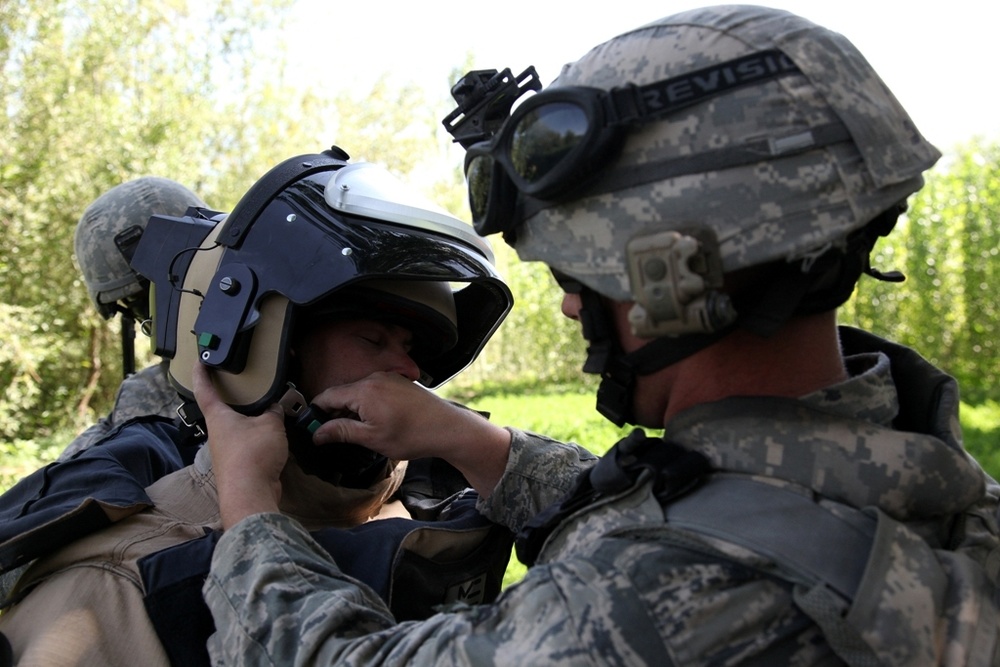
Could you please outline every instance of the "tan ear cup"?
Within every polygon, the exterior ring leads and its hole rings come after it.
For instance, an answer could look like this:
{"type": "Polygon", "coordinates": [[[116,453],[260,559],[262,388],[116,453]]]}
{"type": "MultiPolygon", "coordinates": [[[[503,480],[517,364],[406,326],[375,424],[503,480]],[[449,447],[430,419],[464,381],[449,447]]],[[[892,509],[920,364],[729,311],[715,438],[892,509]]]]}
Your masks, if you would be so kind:
{"type": "MultiPolygon", "coordinates": [[[[275,390],[283,361],[280,356],[285,348],[284,339],[292,304],[280,294],[271,294],[264,297],[260,305],[261,316],[252,333],[247,365],[239,375],[220,370],[213,373],[215,385],[224,401],[236,408],[253,406],[275,390]]],[[[195,325],[203,300],[201,296],[214,276],[225,248],[214,243],[222,227],[220,223],[206,238],[192,260],[186,275],[178,310],[177,348],[174,358],[169,362],[169,374],[173,385],[188,398],[193,397],[192,369],[199,354],[195,325]]]]}

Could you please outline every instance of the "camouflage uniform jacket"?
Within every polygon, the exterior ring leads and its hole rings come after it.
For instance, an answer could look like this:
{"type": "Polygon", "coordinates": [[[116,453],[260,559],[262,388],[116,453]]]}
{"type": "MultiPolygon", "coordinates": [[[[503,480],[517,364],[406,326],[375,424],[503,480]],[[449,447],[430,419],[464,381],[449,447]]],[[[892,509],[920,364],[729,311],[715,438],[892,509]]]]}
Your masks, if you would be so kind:
{"type": "MultiPolygon", "coordinates": [[[[343,575],[291,520],[271,513],[249,517],[222,536],[204,591],[218,629],[208,644],[215,664],[570,665],[843,665],[812,618],[800,606],[809,591],[783,571],[782,564],[736,543],[671,526],[646,481],[570,515],[550,536],[522,582],[506,590],[494,604],[444,612],[422,622],[397,624],[376,597],[343,575]]],[[[797,400],[765,398],[731,399],[694,408],[671,420],[664,438],[704,454],[712,464],[713,476],[758,480],[814,500],[834,512],[864,507],[914,531],[944,550],[962,549],[964,555],[947,563],[961,584],[952,588],[924,579],[923,562],[891,548],[892,567],[874,574],[879,602],[892,608],[892,622],[865,628],[888,649],[877,657],[886,665],[966,664],[969,642],[981,620],[989,644],[996,635],[995,607],[974,608],[962,595],[962,585],[995,586],[1000,550],[996,526],[997,486],[960,447],[955,383],[911,352],[859,332],[846,332],[849,380],[797,400]],[[925,423],[925,432],[906,432],[888,426],[901,420],[925,423]]],[[[517,529],[590,461],[571,448],[515,431],[507,471],[482,508],[489,517],[517,529]]]]}
{"type": "Polygon", "coordinates": [[[92,446],[104,438],[117,426],[135,417],[155,415],[171,418],[176,417],[176,409],[182,401],[175,389],[169,384],[166,361],[147,367],[125,378],[119,387],[112,411],[77,436],[58,457],[59,461],[68,460],[76,453],[92,446]]]}

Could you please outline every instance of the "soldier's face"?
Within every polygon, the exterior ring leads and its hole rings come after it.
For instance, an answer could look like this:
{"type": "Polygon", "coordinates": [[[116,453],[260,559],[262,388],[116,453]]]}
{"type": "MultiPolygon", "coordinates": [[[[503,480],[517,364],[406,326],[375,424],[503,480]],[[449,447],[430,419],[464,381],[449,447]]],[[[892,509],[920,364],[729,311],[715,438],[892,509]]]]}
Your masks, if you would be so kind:
{"type": "Polygon", "coordinates": [[[300,376],[298,380],[299,387],[307,397],[314,396],[324,389],[357,381],[376,372],[395,372],[412,381],[419,379],[420,370],[409,354],[412,344],[412,334],[408,329],[392,324],[366,319],[351,319],[325,322],[314,325],[304,334],[296,352],[299,358],[300,376]]]}

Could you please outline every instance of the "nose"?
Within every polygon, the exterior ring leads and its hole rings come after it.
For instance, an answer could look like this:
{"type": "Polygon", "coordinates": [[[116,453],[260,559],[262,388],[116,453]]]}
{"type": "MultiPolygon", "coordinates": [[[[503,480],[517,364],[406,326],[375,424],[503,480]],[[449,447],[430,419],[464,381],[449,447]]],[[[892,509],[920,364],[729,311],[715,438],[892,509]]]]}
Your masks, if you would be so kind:
{"type": "Polygon", "coordinates": [[[394,351],[395,358],[392,364],[392,371],[397,373],[411,381],[417,381],[421,376],[421,371],[418,365],[404,348],[401,347],[394,351]]]}
{"type": "Polygon", "coordinates": [[[570,319],[579,320],[579,314],[582,307],[582,301],[579,294],[573,293],[564,293],[561,305],[561,310],[564,316],[570,319]]]}

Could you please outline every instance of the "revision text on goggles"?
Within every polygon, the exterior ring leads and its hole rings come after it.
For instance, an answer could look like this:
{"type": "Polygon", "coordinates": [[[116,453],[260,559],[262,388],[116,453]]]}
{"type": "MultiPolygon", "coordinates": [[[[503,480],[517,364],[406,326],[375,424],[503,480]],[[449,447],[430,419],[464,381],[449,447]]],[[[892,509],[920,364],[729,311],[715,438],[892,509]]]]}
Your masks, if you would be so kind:
{"type": "Polygon", "coordinates": [[[481,235],[510,231],[514,224],[514,209],[519,194],[539,200],[556,201],[568,195],[599,173],[622,147],[628,127],[658,119],[710,97],[747,85],[801,71],[790,59],[777,49],[745,56],[675,77],[640,86],[631,84],[608,91],[589,87],[567,87],[545,90],[527,99],[517,107],[492,139],[470,146],[467,151],[465,165],[470,207],[476,231],[481,235]]]}

